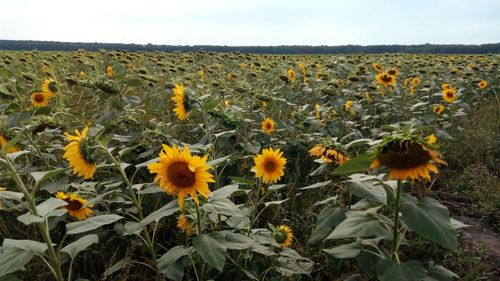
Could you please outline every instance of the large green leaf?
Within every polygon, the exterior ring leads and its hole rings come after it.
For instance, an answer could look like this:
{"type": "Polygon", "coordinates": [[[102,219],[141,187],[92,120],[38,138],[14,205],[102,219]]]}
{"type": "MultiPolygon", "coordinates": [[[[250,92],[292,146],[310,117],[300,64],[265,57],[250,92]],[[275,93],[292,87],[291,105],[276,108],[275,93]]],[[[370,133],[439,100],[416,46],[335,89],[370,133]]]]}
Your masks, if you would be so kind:
{"type": "Polygon", "coordinates": [[[336,258],[340,259],[353,258],[360,254],[363,248],[362,244],[361,243],[362,240],[358,238],[356,241],[333,248],[329,249],[323,249],[323,251],[331,255],[336,258]]]}
{"type": "Polygon", "coordinates": [[[58,169],[47,171],[39,171],[30,173],[31,175],[35,180],[35,187],[39,186],[43,181],[47,180],[56,176],[62,173],[67,170],[64,168],[60,168],[58,169]]]}
{"type": "Polygon", "coordinates": [[[229,216],[235,216],[242,217],[243,215],[238,207],[230,200],[226,198],[218,198],[214,200],[211,200],[207,203],[203,205],[203,209],[208,212],[229,216]]]}
{"type": "Polygon", "coordinates": [[[425,238],[451,250],[456,251],[458,245],[456,231],[451,222],[448,209],[437,201],[428,197],[418,201],[415,198],[405,194],[403,197],[403,203],[401,207],[402,213],[402,219],[406,224],[410,228],[418,234],[425,238]]]}
{"type": "Polygon", "coordinates": [[[157,260],[158,266],[158,271],[160,272],[170,279],[175,280],[182,280],[184,275],[184,266],[180,258],[191,255],[193,251],[193,247],[187,247],[181,245],[171,248],[170,250],[157,260]]]}
{"type": "Polygon", "coordinates": [[[178,204],[176,200],[173,200],[166,205],[152,213],[145,218],[141,221],[141,224],[145,226],[154,221],[157,222],[162,218],[173,214],[179,210],[178,204]]]}
{"type": "Polygon", "coordinates": [[[3,245],[0,249],[0,277],[1,277],[19,270],[24,270],[26,265],[33,257],[35,253],[44,253],[47,249],[47,244],[39,242],[30,240],[22,240],[4,239],[3,245]]]}
{"type": "Polygon", "coordinates": [[[209,234],[203,234],[198,236],[193,239],[193,246],[196,251],[207,263],[215,268],[221,272],[223,271],[224,266],[226,258],[226,248],[225,234],[218,232],[213,232],[209,234]]]}
{"type": "Polygon", "coordinates": [[[107,214],[89,218],[89,219],[79,222],[70,223],[66,225],[67,234],[70,235],[77,234],[93,230],[105,225],[113,223],[123,218],[121,216],[114,214],[107,214]]]}
{"type": "Polygon", "coordinates": [[[426,273],[424,268],[420,261],[412,260],[400,263],[394,262],[391,260],[382,260],[377,266],[377,276],[380,281],[422,281],[426,277],[426,273]]]}
{"type": "Polygon", "coordinates": [[[242,250],[250,248],[253,246],[255,246],[256,242],[247,236],[242,234],[229,232],[225,232],[225,244],[228,250],[229,249],[242,250]]]}
{"type": "Polygon", "coordinates": [[[443,281],[451,281],[455,278],[459,278],[460,277],[453,272],[442,266],[436,265],[438,266],[435,266],[433,261],[429,262],[429,265],[427,273],[430,278],[433,278],[430,280],[443,281]]]}
{"type": "Polygon", "coordinates": [[[346,162],[342,165],[335,169],[332,173],[333,175],[337,175],[341,176],[346,175],[350,175],[355,173],[364,171],[369,168],[372,162],[374,157],[372,153],[366,153],[361,155],[360,155],[346,162]]]}
{"type": "Polygon", "coordinates": [[[50,198],[36,206],[36,209],[39,216],[43,217],[49,213],[50,212],[60,207],[67,205],[68,203],[63,200],[56,198],[50,198]]]}
{"type": "Polygon", "coordinates": [[[372,202],[383,204],[385,205],[387,202],[387,198],[385,189],[380,185],[375,184],[374,182],[368,181],[347,181],[347,188],[352,194],[357,196],[368,200],[372,202]]]}
{"type": "Polygon", "coordinates": [[[369,237],[378,236],[391,237],[391,233],[385,228],[380,218],[378,218],[382,215],[378,215],[376,212],[379,208],[372,208],[365,211],[350,211],[345,214],[347,218],[334,229],[334,231],[325,239],[341,239],[346,238],[369,237]]]}
{"type": "Polygon", "coordinates": [[[298,189],[302,190],[313,189],[329,185],[332,181],[333,180],[327,180],[329,181],[320,182],[310,185],[300,188],[298,189]]]}
{"type": "Polygon", "coordinates": [[[333,228],[341,223],[345,219],[345,215],[346,209],[338,207],[335,205],[328,205],[322,210],[318,216],[317,225],[312,234],[308,242],[309,243],[314,243],[321,240],[327,236],[331,232],[333,228]]]}
{"type": "Polygon", "coordinates": [[[121,269],[128,265],[130,261],[130,256],[129,258],[128,256],[117,262],[107,269],[103,274],[104,278],[105,277],[109,276],[121,269]]]}
{"type": "Polygon", "coordinates": [[[84,250],[91,245],[94,244],[98,243],[98,236],[95,234],[89,234],[87,235],[82,237],[76,241],[71,243],[64,247],[61,251],[68,253],[73,260],[78,254],[79,253],[84,250]]]}

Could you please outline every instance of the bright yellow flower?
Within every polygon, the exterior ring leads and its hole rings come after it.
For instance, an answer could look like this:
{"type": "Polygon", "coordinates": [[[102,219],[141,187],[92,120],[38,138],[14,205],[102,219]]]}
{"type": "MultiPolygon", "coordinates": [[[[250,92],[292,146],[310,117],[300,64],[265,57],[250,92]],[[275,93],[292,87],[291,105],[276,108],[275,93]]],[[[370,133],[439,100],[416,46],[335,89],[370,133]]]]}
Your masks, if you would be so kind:
{"type": "Polygon", "coordinates": [[[177,224],[177,228],[187,234],[185,235],[192,236],[194,232],[196,229],[196,225],[194,221],[186,216],[182,213],[181,213],[178,219],[177,224]]]}
{"type": "Polygon", "coordinates": [[[286,225],[281,225],[276,228],[276,229],[273,235],[274,238],[277,243],[279,243],[280,248],[289,247],[290,247],[293,241],[293,233],[290,227],[286,225]]]}
{"type": "Polygon", "coordinates": [[[81,197],[76,194],[67,194],[63,192],[57,192],[55,197],[63,200],[68,204],[62,207],[66,209],[69,215],[74,217],[78,220],[83,220],[91,216],[93,212],[92,209],[87,206],[87,200],[81,197]]]}
{"type": "Polygon", "coordinates": [[[275,121],[271,118],[267,118],[267,117],[262,121],[261,126],[261,131],[265,134],[269,134],[273,133],[276,130],[275,125],[275,121]]]}
{"type": "Polygon", "coordinates": [[[113,76],[113,71],[112,66],[107,66],[106,71],[107,76],[108,78],[112,78],[113,76]]]}
{"type": "Polygon", "coordinates": [[[49,98],[54,96],[55,95],[51,92],[33,92],[31,98],[32,104],[33,106],[38,108],[47,106],[49,101],[49,98]]]}
{"type": "Polygon", "coordinates": [[[42,92],[52,93],[56,93],[58,91],[57,84],[52,78],[47,78],[49,79],[44,79],[44,81],[42,85],[42,92]]]}
{"type": "Polygon", "coordinates": [[[386,87],[396,83],[396,77],[387,73],[383,73],[383,72],[376,75],[376,79],[378,83],[386,87]]]}
{"type": "Polygon", "coordinates": [[[69,163],[69,167],[73,167],[73,173],[88,179],[92,178],[95,172],[96,168],[96,164],[91,151],[89,138],[87,138],[88,128],[89,127],[85,127],[81,133],[76,129],[74,131],[76,135],[71,135],[65,132],[66,140],[70,141],[69,144],[64,147],[65,152],[63,156],[69,163]]]}
{"type": "Polygon", "coordinates": [[[264,183],[276,183],[284,174],[284,169],[286,162],[286,158],[283,157],[283,152],[280,151],[280,149],[273,150],[272,148],[266,148],[268,149],[263,149],[262,153],[254,157],[255,166],[251,169],[256,173],[256,177],[260,177],[264,183]]]}
{"type": "Polygon", "coordinates": [[[176,105],[174,111],[175,112],[178,119],[182,121],[187,120],[190,109],[190,105],[188,96],[185,94],[185,90],[183,85],[182,83],[180,84],[176,84],[173,90],[174,97],[173,95],[172,99],[176,105]]]}
{"type": "Polygon", "coordinates": [[[483,80],[479,82],[478,85],[480,89],[486,89],[484,88],[488,87],[488,83],[484,80],[483,80]]]}
{"type": "Polygon", "coordinates": [[[289,80],[291,84],[295,84],[296,80],[296,73],[293,69],[289,69],[287,72],[289,80]]]}
{"type": "MultiPolygon", "coordinates": [[[[0,135],[0,149],[9,142],[9,141],[6,136],[4,136],[1,132],[0,135]]],[[[21,150],[20,149],[18,146],[11,146],[7,151],[7,153],[13,153],[21,150]]]]}
{"type": "Polygon", "coordinates": [[[433,112],[437,115],[439,115],[444,111],[445,107],[442,105],[437,105],[433,108],[433,112]]]}

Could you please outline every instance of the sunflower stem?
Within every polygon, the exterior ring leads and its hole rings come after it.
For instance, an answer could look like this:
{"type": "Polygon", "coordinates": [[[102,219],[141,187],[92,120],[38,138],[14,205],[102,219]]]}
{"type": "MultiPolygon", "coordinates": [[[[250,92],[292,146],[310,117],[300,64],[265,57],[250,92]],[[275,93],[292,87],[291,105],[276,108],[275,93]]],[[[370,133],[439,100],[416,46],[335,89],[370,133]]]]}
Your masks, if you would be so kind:
{"type": "Polygon", "coordinates": [[[399,229],[399,219],[400,199],[402,191],[401,180],[398,180],[397,183],[396,191],[396,195],[394,211],[394,218],[393,233],[393,237],[391,250],[392,256],[392,260],[399,263],[399,259],[397,251],[398,251],[399,229]]]}
{"type": "MultiPolygon", "coordinates": [[[[204,123],[206,133],[209,146],[211,146],[207,150],[212,161],[215,159],[215,145],[213,141],[212,136],[209,125],[208,118],[208,117],[200,101],[199,101],[195,99],[196,103],[199,105],[202,115],[204,123]]],[[[212,168],[214,172],[215,183],[218,188],[219,186],[219,176],[216,167],[212,167],[212,168]]]]}
{"type": "Polygon", "coordinates": [[[200,215],[199,208],[198,204],[195,204],[196,209],[197,221],[197,234],[200,235],[201,235],[201,219],[200,215]]]}

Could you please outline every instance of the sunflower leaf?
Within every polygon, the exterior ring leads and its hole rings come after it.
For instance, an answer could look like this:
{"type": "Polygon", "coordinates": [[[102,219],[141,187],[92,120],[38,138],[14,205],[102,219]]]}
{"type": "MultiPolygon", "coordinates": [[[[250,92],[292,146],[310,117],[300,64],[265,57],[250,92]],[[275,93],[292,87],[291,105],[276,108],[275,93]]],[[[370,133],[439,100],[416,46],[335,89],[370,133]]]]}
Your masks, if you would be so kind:
{"type": "Polygon", "coordinates": [[[68,253],[73,260],[78,254],[79,253],[84,250],[91,245],[94,244],[98,243],[98,235],[94,234],[91,234],[84,236],[77,240],[65,246],[61,251],[68,253]]]}
{"type": "Polygon", "coordinates": [[[334,175],[340,176],[351,175],[351,174],[364,171],[369,168],[372,162],[374,157],[372,153],[366,153],[358,156],[346,162],[342,165],[335,169],[332,173],[334,175]]]}
{"type": "Polygon", "coordinates": [[[103,215],[92,217],[86,220],[79,222],[70,223],[66,225],[67,234],[70,235],[77,234],[93,230],[105,225],[113,223],[123,218],[121,216],[114,214],[106,214],[108,215],[103,215]]]}
{"type": "Polygon", "coordinates": [[[207,263],[215,268],[222,273],[226,259],[226,245],[225,234],[218,232],[213,232],[209,234],[203,234],[198,236],[193,239],[193,246],[196,251],[203,259],[207,263]]]}
{"type": "Polygon", "coordinates": [[[65,168],[61,168],[57,169],[48,171],[39,171],[30,173],[30,174],[35,180],[35,188],[37,187],[44,181],[54,177],[62,173],[68,169],[65,168]]]}

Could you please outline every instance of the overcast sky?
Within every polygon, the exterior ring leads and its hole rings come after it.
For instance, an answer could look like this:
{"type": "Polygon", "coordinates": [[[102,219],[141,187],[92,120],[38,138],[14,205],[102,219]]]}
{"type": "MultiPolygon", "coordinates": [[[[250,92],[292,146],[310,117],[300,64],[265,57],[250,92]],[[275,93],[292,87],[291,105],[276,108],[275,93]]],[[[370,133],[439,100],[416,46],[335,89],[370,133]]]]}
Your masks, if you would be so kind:
{"type": "Polygon", "coordinates": [[[185,45],[207,44],[214,45],[280,45],[411,44],[432,43],[443,44],[454,43],[471,44],[494,43],[500,42],[500,0],[342,0],[247,0],[178,0],[174,1],[132,0],[86,0],[82,1],[64,0],[0,0],[0,39],[69,41],[74,42],[95,42],[185,45]]]}

